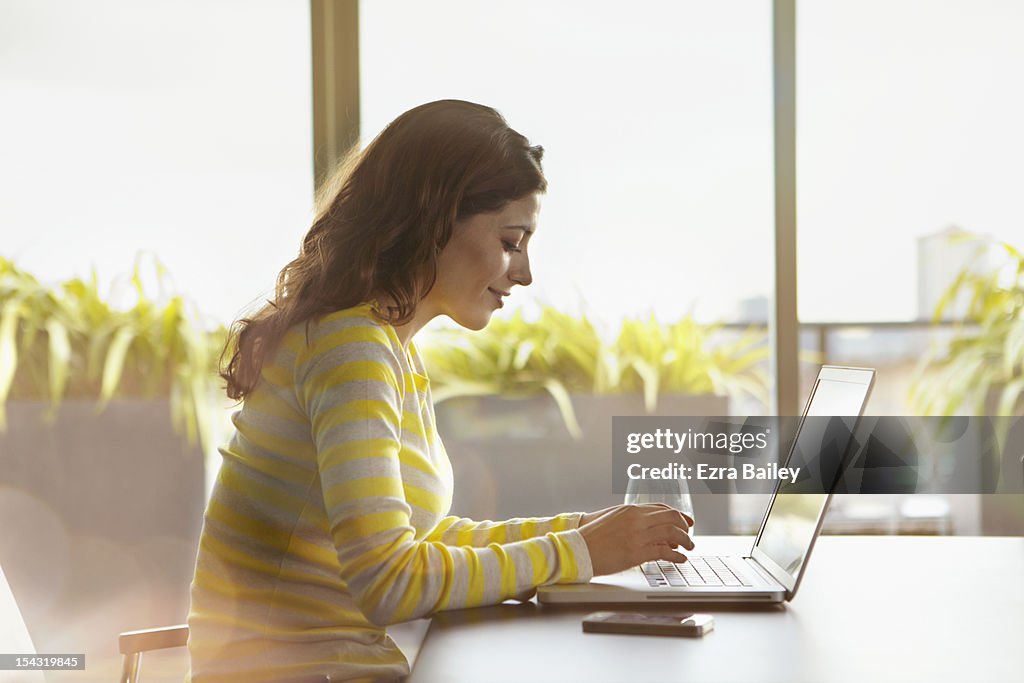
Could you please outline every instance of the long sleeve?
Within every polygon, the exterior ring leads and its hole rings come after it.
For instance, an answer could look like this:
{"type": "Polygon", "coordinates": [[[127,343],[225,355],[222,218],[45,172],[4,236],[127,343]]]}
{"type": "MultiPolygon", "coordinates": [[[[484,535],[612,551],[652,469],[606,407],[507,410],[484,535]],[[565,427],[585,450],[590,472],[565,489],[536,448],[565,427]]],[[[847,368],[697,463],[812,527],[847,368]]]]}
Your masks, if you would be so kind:
{"type": "Polygon", "coordinates": [[[494,531],[483,548],[448,544],[444,531],[419,540],[411,521],[413,506],[434,511],[446,506],[431,485],[438,465],[430,459],[432,430],[422,422],[427,394],[420,391],[419,378],[401,361],[406,358],[391,328],[340,321],[315,339],[296,366],[296,395],[311,424],[325,509],[343,580],[366,617],[377,625],[400,622],[441,610],[497,603],[545,584],[589,580],[592,572],[585,540],[564,520],[552,521],[550,531],[527,539],[528,523],[505,526],[506,541],[510,532],[523,539],[499,544],[500,531],[494,531]]]}
{"type": "Polygon", "coordinates": [[[578,528],[582,513],[574,512],[543,518],[517,518],[495,522],[487,520],[479,521],[453,516],[446,517],[427,535],[426,540],[443,542],[448,545],[479,547],[484,547],[492,543],[504,543],[513,542],[578,528]]]}

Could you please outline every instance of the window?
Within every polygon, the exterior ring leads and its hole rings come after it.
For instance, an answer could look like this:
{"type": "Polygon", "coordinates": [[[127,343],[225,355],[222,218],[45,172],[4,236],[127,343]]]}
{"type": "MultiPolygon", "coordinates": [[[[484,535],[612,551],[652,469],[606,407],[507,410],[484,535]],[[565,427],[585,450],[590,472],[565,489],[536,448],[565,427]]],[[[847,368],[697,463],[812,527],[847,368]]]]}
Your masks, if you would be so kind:
{"type": "MultiPolygon", "coordinates": [[[[961,229],[1024,247],[1024,209],[1017,189],[1024,186],[1024,134],[1018,122],[1024,118],[1024,96],[1017,84],[1024,65],[1024,48],[1018,39],[1024,29],[1024,6],[1010,2],[800,2],[797,7],[799,306],[805,351],[823,352],[824,362],[878,367],[880,378],[868,408],[869,415],[914,415],[907,393],[920,357],[931,344],[948,341],[954,329],[929,325],[938,296],[969,261],[976,245],[946,239],[961,229]]],[[[837,501],[836,514],[860,515],[868,527],[938,532],[979,533],[978,496],[953,496],[943,500],[861,496],[837,501]]],[[[805,392],[814,376],[809,363],[802,372],[805,392]]],[[[963,303],[948,310],[951,317],[963,317],[963,303]]],[[[995,260],[972,267],[994,268],[995,260]]]]}
{"type": "MultiPolygon", "coordinates": [[[[545,147],[545,170],[549,181],[532,254],[534,285],[511,298],[529,314],[540,302],[601,321],[612,331],[624,317],[656,316],[661,322],[675,322],[691,312],[700,322],[766,320],[771,293],[774,198],[772,122],[772,6],[768,0],[723,4],[696,2],[523,2],[495,4],[451,0],[423,3],[388,0],[360,4],[361,121],[364,144],[399,113],[424,102],[450,97],[489,104],[503,113],[514,128],[545,147]]],[[[510,507],[494,506],[495,496],[481,496],[477,508],[456,496],[459,514],[490,516],[557,512],[556,506],[607,505],[623,498],[608,495],[608,482],[566,484],[576,474],[545,471],[545,489],[562,486],[557,496],[530,501],[525,487],[510,507]]],[[[578,457],[602,469],[608,445],[600,441],[578,457]]],[[[489,490],[488,476],[509,488],[508,480],[478,467],[470,473],[480,490],[489,490]]],[[[569,444],[558,444],[543,470],[571,460],[569,444]]],[[[456,467],[468,468],[470,449],[453,446],[464,458],[454,458],[456,467]]],[[[608,418],[591,406],[590,422],[605,427],[608,418]]],[[[704,529],[727,530],[702,512],[704,529]]],[[[766,410],[733,403],[728,410],[747,413],[766,410]]],[[[724,515],[724,497],[715,497],[713,514],[724,515]]],[[[642,411],[639,401],[634,409],[622,405],[609,415],[642,411]]]]}
{"type": "Polygon", "coordinates": [[[545,168],[549,181],[533,256],[536,281],[525,297],[572,311],[582,308],[608,322],[652,312],[667,322],[693,311],[703,320],[735,320],[766,311],[770,292],[773,209],[772,136],[771,3],[761,0],[725,5],[693,2],[586,3],[519,2],[502,5],[507,11],[497,14],[492,4],[463,1],[422,3],[388,0],[360,5],[362,131],[366,143],[397,114],[423,102],[445,98],[469,99],[494,106],[520,131],[545,148],[545,168]]]}
{"type": "Polygon", "coordinates": [[[19,188],[6,194],[0,208],[4,255],[44,280],[86,276],[94,263],[103,283],[129,273],[138,250],[152,251],[165,263],[180,289],[218,322],[229,323],[246,303],[273,286],[276,273],[296,251],[311,217],[312,192],[310,48],[308,3],[279,2],[250,4],[221,0],[198,3],[142,3],[119,0],[86,3],[23,0],[4,3],[0,37],[4,56],[0,63],[1,186],[19,188]]]}

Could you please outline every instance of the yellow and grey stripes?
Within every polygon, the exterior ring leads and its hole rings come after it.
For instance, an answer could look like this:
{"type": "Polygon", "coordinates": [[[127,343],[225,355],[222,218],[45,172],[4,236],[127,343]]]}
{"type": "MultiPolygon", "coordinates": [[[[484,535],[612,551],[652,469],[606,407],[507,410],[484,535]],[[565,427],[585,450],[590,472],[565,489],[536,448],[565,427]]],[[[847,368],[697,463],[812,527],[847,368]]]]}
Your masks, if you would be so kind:
{"type": "Polygon", "coordinates": [[[193,681],[266,681],[313,673],[329,673],[333,680],[398,677],[409,671],[404,657],[383,627],[443,610],[497,603],[548,583],[590,580],[592,571],[586,545],[578,531],[578,512],[550,518],[484,522],[448,517],[452,488],[450,464],[436,430],[429,383],[414,343],[404,350],[393,328],[376,320],[366,305],[327,315],[306,332],[304,324],[291,331],[263,372],[261,383],[234,417],[235,435],[222,453],[224,459],[206,514],[192,590],[190,649],[193,681]]]}

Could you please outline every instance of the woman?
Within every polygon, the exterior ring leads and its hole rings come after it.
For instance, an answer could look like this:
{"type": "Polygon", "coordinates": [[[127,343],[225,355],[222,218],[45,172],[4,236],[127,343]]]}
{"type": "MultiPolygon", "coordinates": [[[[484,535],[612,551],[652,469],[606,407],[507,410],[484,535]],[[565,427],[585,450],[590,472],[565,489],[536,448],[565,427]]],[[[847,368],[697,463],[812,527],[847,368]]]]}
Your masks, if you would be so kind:
{"type": "Polygon", "coordinates": [[[652,559],[685,560],[675,546],[693,547],[686,533],[692,520],[665,506],[618,506],[590,514],[568,513],[551,518],[485,522],[449,517],[453,473],[436,429],[429,380],[412,337],[432,318],[444,314],[472,331],[482,329],[513,289],[532,282],[528,252],[546,182],[541,169],[542,147],[532,146],[492,108],[461,101],[441,101],[419,106],[396,119],[351,163],[305,237],[300,254],[279,275],[274,301],[233,329],[232,356],[224,373],[229,397],[244,400],[206,513],[194,578],[189,619],[192,681],[278,681],[310,674],[330,675],[332,680],[384,680],[408,674],[408,663],[384,627],[439,611],[529,597],[538,585],[586,580],[652,559]]]}

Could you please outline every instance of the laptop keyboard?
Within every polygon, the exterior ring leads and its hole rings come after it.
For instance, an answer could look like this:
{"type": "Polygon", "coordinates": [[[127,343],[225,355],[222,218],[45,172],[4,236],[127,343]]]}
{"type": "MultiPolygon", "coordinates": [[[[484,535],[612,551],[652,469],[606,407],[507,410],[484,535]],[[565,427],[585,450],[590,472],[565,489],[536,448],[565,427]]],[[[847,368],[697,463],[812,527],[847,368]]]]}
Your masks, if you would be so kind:
{"type": "Polygon", "coordinates": [[[737,587],[753,585],[743,575],[734,573],[724,562],[724,558],[711,556],[705,557],[689,557],[686,563],[677,563],[661,560],[643,563],[640,567],[651,587],[713,586],[737,587]]]}

